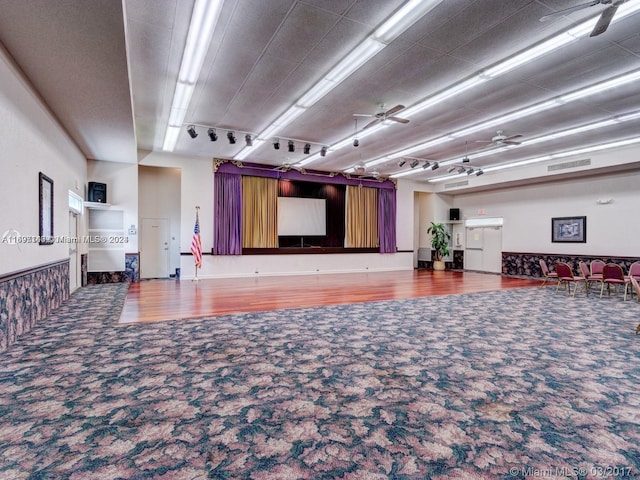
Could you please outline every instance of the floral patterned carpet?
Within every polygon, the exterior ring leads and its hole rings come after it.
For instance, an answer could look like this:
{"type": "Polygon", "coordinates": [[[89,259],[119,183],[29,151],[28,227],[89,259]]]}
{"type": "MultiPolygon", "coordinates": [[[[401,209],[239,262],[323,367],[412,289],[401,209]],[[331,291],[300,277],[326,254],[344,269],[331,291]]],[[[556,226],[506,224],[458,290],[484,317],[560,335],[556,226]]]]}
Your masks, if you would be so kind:
{"type": "Polygon", "coordinates": [[[116,325],[128,287],[122,284],[89,286],[73,294],[68,302],[0,356],[0,479],[9,479],[339,479],[350,480],[407,479],[640,478],[640,337],[633,334],[640,315],[640,303],[619,298],[573,297],[540,288],[232,315],[208,319],[136,325],[116,325]]]}

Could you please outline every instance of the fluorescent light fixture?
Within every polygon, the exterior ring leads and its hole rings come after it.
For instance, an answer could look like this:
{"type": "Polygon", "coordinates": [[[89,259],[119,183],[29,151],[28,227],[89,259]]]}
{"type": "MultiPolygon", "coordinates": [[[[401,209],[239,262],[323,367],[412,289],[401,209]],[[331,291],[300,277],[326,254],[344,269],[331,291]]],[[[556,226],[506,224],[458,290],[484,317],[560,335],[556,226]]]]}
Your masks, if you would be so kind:
{"type": "Polygon", "coordinates": [[[166,131],[164,140],[163,149],[165,151],[172,151],[176,145],[178,137],[182,128],[183,127],[173,126],[169,125],[166,131]]]}
{"type": "Polygon", "coordinates": [[[442,0],[411,0],[406,3],[386,21],[374,31],[373,37],[382,42],[389,43],[400,35],[417,21],[439,4],[442,0]]]}
{"type": "Polygon", "coordinates": [[[296,165],[303,166],[312,163],[312,162],[321,158],[321,153],[317,153],[301,161],[296,163],[296,165]]]}
{"type": "Polygon", "coordinates": [[[558,97],[561,102],[570,102],[596,93],[600,93],[615,87],[640,79],[640,69],[639,69],[618,77],[576,91],[565,95],[558,97]]]}
{"type": "Polygon", "coordinates": [[[194,5],[180,68],[169,117],[169,123],[166,130],[163,145],[163,151],[173,151],[177,142],[178,137],[172,127],[178,127],[182,125],[184,119],[212,37],[222,4],[222,0],[196,0],[194,5]]]}
{"type": "Polygon", "coordinates": [[[299,99],[296,103],[299,107],[305,108],[309,108],[333,89],[338,85],[333,81],[323,78],[317,83],[299,99]]]}
{"type": "Polygon", "coordinates": [[[402,111],[402,116],[406,118],[414,115],[426,109],[436,105],[456,95],[487,81],[488,79],[478,75],[476,75],[437,94],[426,99],[402,111]]]}
{"type": "Polygon", "coordinates": [[[251,153],[261,146],[264,142],[263,140],[258,139],[254,139],[253,142],[252,146],[246,146],[237,154],[233,157],[237,160],[243,160],[251,153]]]}
{"type": "Polygon", "coordinates": [[[220,10],[222,4],[222,0],[196,0],[192,15],[184,51],[179,76],[179,80],[189,84],[195,84],[199,76],[211,39],[220,10]]]}
{"type": "Polygon", "coordinates": [[[374,39],[369,37],[362,42],[325,75],[325,79],[329,80],[337,84],[341,82],[356,71],[365,63],[383,49],[386,45],[374,39]]]}
{"type": "Polygon", "coordinates": [[[304,113],[305,109],[296,105],[293,105],[279,117],[265,130],[257,136],[259,138],[263,140],[267,140],[275,135],[281,128],[289,123],[299,116],[304,113]]]}

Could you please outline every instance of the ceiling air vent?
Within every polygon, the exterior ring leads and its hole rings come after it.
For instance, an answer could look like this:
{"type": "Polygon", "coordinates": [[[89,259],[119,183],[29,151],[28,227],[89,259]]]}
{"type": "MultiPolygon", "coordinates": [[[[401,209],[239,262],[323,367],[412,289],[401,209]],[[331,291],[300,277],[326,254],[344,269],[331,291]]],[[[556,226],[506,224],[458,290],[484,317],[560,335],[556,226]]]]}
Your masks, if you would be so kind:
{"type": "Polygon", "coordinates": [[[560,164],[550,165],[547,167],[548,171],[555,171],[564,169],[582,167],[591,165],[591,159],[585,159],[583,160],[579,160],[560,164]]]}
{"type": "Polygon", "coordinates": [[[469,184],[468,180],[463,180],[465,181],[462,181],[450,183],[445,184],[444,187],[445,189],[450,188],[454,188],[459,187],[466,186],[469,184]]]}

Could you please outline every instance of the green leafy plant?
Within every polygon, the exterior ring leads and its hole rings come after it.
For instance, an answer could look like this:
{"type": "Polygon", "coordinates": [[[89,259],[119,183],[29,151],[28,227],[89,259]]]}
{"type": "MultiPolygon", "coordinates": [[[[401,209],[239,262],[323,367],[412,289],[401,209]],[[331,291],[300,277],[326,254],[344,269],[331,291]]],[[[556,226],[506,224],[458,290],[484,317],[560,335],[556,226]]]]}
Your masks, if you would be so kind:
{"type": "Polygon", "coordinates": [[[431,245],[435,253],[434,257],[435,261],[442,261],[449,253],[449,249],[448,247],[451,236],[445,228],[445,224],[431,222],[431,225],[427,229],[427,233],[432,235],[431,245]]]}

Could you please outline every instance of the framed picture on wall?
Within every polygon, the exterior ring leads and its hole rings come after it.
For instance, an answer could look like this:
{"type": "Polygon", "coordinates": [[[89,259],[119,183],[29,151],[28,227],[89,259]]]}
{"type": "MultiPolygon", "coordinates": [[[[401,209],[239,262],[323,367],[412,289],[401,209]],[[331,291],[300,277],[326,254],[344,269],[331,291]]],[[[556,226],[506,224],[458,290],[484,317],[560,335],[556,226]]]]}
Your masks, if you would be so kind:
{"type": "Polygon", "coordinates": [[[557,243],[586,243],[586,216],[579,216],[577,217],[560,217],[552,218],[552,242],[557,243]]]}
{"type": "Polygon", "coordinates": [[[53,180],[39,171],[39,245],[50,245],[54,243],[53,231],[54,221],[53,214],[54,210],[53,197],[53,180]]]}

